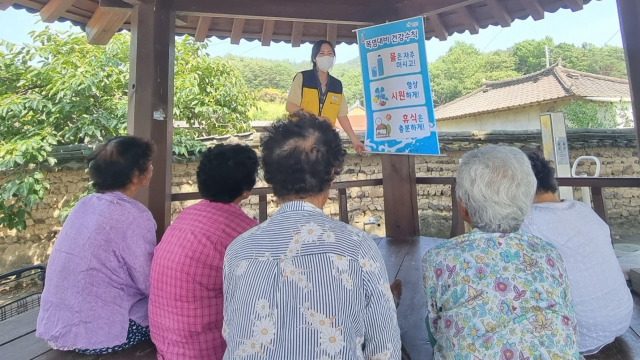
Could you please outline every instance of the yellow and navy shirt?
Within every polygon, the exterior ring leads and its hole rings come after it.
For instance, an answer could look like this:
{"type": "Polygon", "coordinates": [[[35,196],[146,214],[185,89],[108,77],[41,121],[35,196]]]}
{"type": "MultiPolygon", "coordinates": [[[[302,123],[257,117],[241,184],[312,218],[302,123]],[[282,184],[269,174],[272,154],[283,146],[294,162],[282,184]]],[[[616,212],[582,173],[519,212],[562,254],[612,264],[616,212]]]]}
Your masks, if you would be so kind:
{"type": "Polygon", "coordinates": [[[329,75],[329,80],[327,86],[325,100],[323,106],[320,106],[320,94],[318,80],[315,70],[308,70],[297,74],[294,79],[293,83],[288,96],[288,101],[293,103],[301,107],[306,111],[313,114],[328,117],[334,127],[338,117],[346,116],[348,112],[348,105],[343,93],[342,83],[337,79],[329,75]]]}

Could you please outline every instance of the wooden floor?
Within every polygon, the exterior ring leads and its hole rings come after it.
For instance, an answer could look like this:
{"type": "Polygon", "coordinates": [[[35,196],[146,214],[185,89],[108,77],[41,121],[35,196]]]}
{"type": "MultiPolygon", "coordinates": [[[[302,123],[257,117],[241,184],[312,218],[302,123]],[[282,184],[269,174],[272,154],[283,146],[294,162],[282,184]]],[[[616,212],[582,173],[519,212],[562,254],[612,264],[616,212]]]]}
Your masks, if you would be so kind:
{"type": "MultiPolygon", "coordinates": [[[[414,360],[432,360],[432,350],[428,342],[424,321],[426,313],[426,301],[422,284],[421,258],[426,251],[437,244],[441,240],[421,237],[410,240],[400,240],[381,238],[375,239],[385,262],[390,279],[400,278],[403,283],[403,293],[398,315],[403,343],[414,360]]],[[[150,341],[145,342],[126,350],[114,354],[89,356],[75,353],[51,350],[43,340],[35,337],[37,309],[10,319],[0,323],[0,360],[73,360],[77,359],[90,360],[156,360],[156,349],[150,341]]],[[[640,359],[640,297],[634,294],[635,309],[631,326],[627,332],[613,343],[602,349],[597,355],[588,357],[586,359],[619,360],[631,360],[640,359]]]]}

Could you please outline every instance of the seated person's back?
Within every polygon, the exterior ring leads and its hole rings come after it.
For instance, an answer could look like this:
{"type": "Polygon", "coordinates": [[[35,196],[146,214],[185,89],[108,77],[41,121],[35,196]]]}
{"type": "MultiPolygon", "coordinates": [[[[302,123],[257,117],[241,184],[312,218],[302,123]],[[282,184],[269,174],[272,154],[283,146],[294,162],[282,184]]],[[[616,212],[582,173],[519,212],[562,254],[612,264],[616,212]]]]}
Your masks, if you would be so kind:
{"type": "Polygon", "coordinates": [[[468,153],[462,158],[457,175],[457,193],[463,219],[475,228],[472,232],[447,241],[428,251],[424,257],[424,283],[428,305],[428,325],[436,341],[435,359],[452,359],[471,354],[471,358],[484,359],[523,359],[540,357],[546,359],[578,359],[575,331],[575,321],[567,279],[561,256],[553,246],[534,236],[518,231],[532,203],[535,190],[535,179],[525,155],[516,148],[489,145],[468,153]]]}
{"type": "Polygon", "coordinates": [[[628,330],[633,311],[633,300],[612,247],[609,226],[585,203],[569,200],[559,201],[555,194],[558,188],[553,169],[541,155],[532,153],[528,156],[537,179],[537,191],[532,209],[522,226],[522,230],[535,235],[554,245],[562,255],[567,270],[579,332],[578,344],[580,352],[586,354],[594,353],[628,330]]]}
{"type": "Polygon", "coordinates": [[[223,319],[222,267],[226,248],[237,236],[258,224],[246,215],[238,204],[248,197],[255,184],[258,165],[257,155],[250,147],[239,145],[217,145],[204,153],[197,171],[198,186],[204,200],[183,210],[167,230],[155,251],[151,272],[151,289],[149,305],[149,317],[152,341],[157,345],[159,359],[178,360],[222,359],[226,346],[221,334],[223,319]]]}
{"type": "Polygon", "coordinates": [[[390,291],[385,265],[375,244],[367,234],[324,214],[321,207],[326,203],[331,184],[343,166],[345,153],[338,135],[326,121],[304,116],[296,122],[279,122],[272,127],[262,141],[264,178],[273,188],[275,196],[284,204],[269,220],[237,238],[227,249],[224,272],[225,326],[223,332],[228,346],[224,359],[252,355],[256,358],[275,359],[340,359],[345,360],[367,358],[399,359],[401,346],[394,301],[390,291]]]}
{"type": "Polygon", "coordinates": [[[47,267],[46,285],[42,297],[36,335],[47,340],[52,347],[61,350],[71,350],[91,354],[100,354],[121,350],[149,337],[147,311],[149,287],[149,271],[156,240],[156,225],[150,211],[132,197],[140,187],[147,185],[152,175],[151,158],[154,150],[152,143],[130,136],[111,139],[89,158],[89,170],[96,193],[81,199],[67,218],[55,243],[47,267]]]}

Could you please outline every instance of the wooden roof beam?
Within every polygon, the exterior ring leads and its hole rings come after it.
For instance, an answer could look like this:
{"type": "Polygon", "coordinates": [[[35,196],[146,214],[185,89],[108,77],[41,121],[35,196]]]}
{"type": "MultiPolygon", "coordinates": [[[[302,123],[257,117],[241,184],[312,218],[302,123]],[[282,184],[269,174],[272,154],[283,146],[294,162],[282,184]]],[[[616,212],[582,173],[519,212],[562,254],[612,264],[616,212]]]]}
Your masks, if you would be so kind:
{"type": "Polygon", "coordinates": [[[464,6],[459,9],[459,14],[463,17],[467,28],[470,34],[478,34],[480,29],[480,25],[479,24],[475,18],[471,13],[468,7],[464,6]]]}
{"type": "Polygon", "coordinates": [[[294,22],[293,25],[292,33],[291,38],[291,43],[292,47],[299,47],[301,44],[302,34],[303,36],[304,23],[302,22],[294,22]]]}
{"type": "Polygon", "coordinates": [[[245,19],[240,18],[236,18],[233,23],[230,42],[233,44],[237,45],[241,42],[245,21],[245,19]]]}
{"type": "Polygon", "coordinates": [[[499,0],[485,0],[490,9],[494,15],[495,19],[502,27],[510,27],[513,20],[507,11],[499,2],[499,0]]]}
{"type": "Polygon", "coordinates": [[[574,12],[581,10],[582,10],[584,5],[583,0],[564,0],[564,3],[574,12]]]}
{"type": "Polygon", "coordinates": [[[176,26],[184,26],[188,25],[188,16],[176,16],[176,20],[175,22],[176,26]]]}
{"type": "Polygon", "coordinates": [[[76,0],[51,0],[41,9],[39,13],[43,22],[49,23],[53,23],[67,11],[73,4],[76,0]]]}
{"type": "Polygon", "coordinates": [[[6,10],[10,7],[15,3],[15,0],[0,0],[0,11],[2,11],[6,10]]]}
{"type": "Polygon", "coordinates": [[[420,0],[407,0],[397,5],[398,13],[399,18],[406,18],[415,16],[418,14],[423,14],[427,16],[444,12],[457,10],[459,8],[463,7],[483,1],[484,0],[432,0],[428,1],[420,0]]]}
{"type": "Polygon", "coordinates": [[[429,21],[432,26],[434,29],[435,35],[438,39],[442,41],[446,41],[448,37],[447,29],[445,27],[440,18],[440,14],[429,15],[429,21]]]}
{"type": "Polygon", "coordinates": [[[256,19],[261,20],[300,21],[325,23],[330,22],[338,24],[367,25],[385,21],[388,13],[384,13],[389,9],[362,5],[356,5],[341,3],[328,6],[321,2],[311,2],[298,6],[293,6],[291,1],[280,0],[264,1],[242,0],[219,0],[213,1],[191,0],[174,1],[174,9],[177,15],[207,16],[212,17],[256,19]]]}
{"type": "Polygon", "coordinates": [[[131,13],[131,9],[107,9],[98,7],[86,26],[86,31],[89,44],[98,45],[106,45],[129,17],[131,13]]]}
{"type": "Polygon", "coordinates": [[[261,39],[262,46],[269,46],[271,42],[273,36],[275,24],[275,20],[265,20],[263,25],[263,29],[261,39]]]}
{"type": "Polygon", "coordinates": [[[520,2],[531,15],[534,20],[540,20],[544,18],[544,14],[545,12],[538,0],[519,0],[520,2]]]}
{"type": "Polygon", "coordinates": [[[335,46],[337,38],[337,24],[334,24],[331,23],[327,24],[327,41],[331,42],[335,46]]]}
{"type": "Polygon", "coordinates": [[[211,17],[201,16],[198,23],[195,34],[195,40],[199,42],[204,42],[208,34],[208,33],[212,19],[211,17]]]}

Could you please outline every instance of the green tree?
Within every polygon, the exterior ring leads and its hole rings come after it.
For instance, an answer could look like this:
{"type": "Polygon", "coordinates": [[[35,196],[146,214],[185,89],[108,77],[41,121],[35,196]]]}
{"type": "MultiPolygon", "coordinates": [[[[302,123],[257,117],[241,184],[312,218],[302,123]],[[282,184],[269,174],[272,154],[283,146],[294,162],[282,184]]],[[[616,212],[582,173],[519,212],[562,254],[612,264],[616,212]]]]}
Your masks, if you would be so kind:
{"type": "Polygon", "coordinates": [[[521,74],[529,74],[546,68],[546,58],[545,47],[549,47],[550,51],[554,48],[554,43],[552,37],[547,37],[542,40],[526,40],[514,45],[510,49],[511,54],[516,60],[515,66],[514,70],[521,74]]]}
{"type": "Polygon", "coordinates": [[[506,52],[495,52],[485,55],[472,45],[457,41],[454,46],[443,56],[430,64],[430,75],[435,105],[440,105],[453,100],[477,89],[482,86],[483,80],[497,81],[521,75],[513,70],[515,65],[515,59],[506,52]]]}
{"type": "MultiPolygon", "coordinates": [[[[48,185],[41,169],[41,163],[56,163],[49,155],[53,145],[95,143],[103,141],[107,138],[126,133],[126,123],[129,71],[128,66],[129,35],[125,33],[117,34],[107,46],[90,46],[83,35],[47,30],[31,34],[33,45],[17,46],[7,42],[0,43],[0,170],[11,174],[10,179],[0,186],[0,226],[20,230],[25,228],[30,211],[45,195],[48,185]]],[[[248,113],[254,103],[254,94],[246,88],[237,70],[224,61],[208,57],[204,52],[204,46],[186,37],[176,44],[175,112],[174,118],[203,125],[205,134],[219,134],[248,130],[248,113]]],[[[177,132],[174,144],[178,153],[185,155],[202,151],[202,145],[194,142],[195,132],[177,132]]]]}
{"type": "Polygon", "coordinates": [[[618,113],[615,104],[611,103],[603,104],[593,102],[573,101],[569,104],[558,109],[563,112],[564,116],[567,121],[567,125],[572,128],[616,128],[617,124],[617,117],[618,113]]]}

